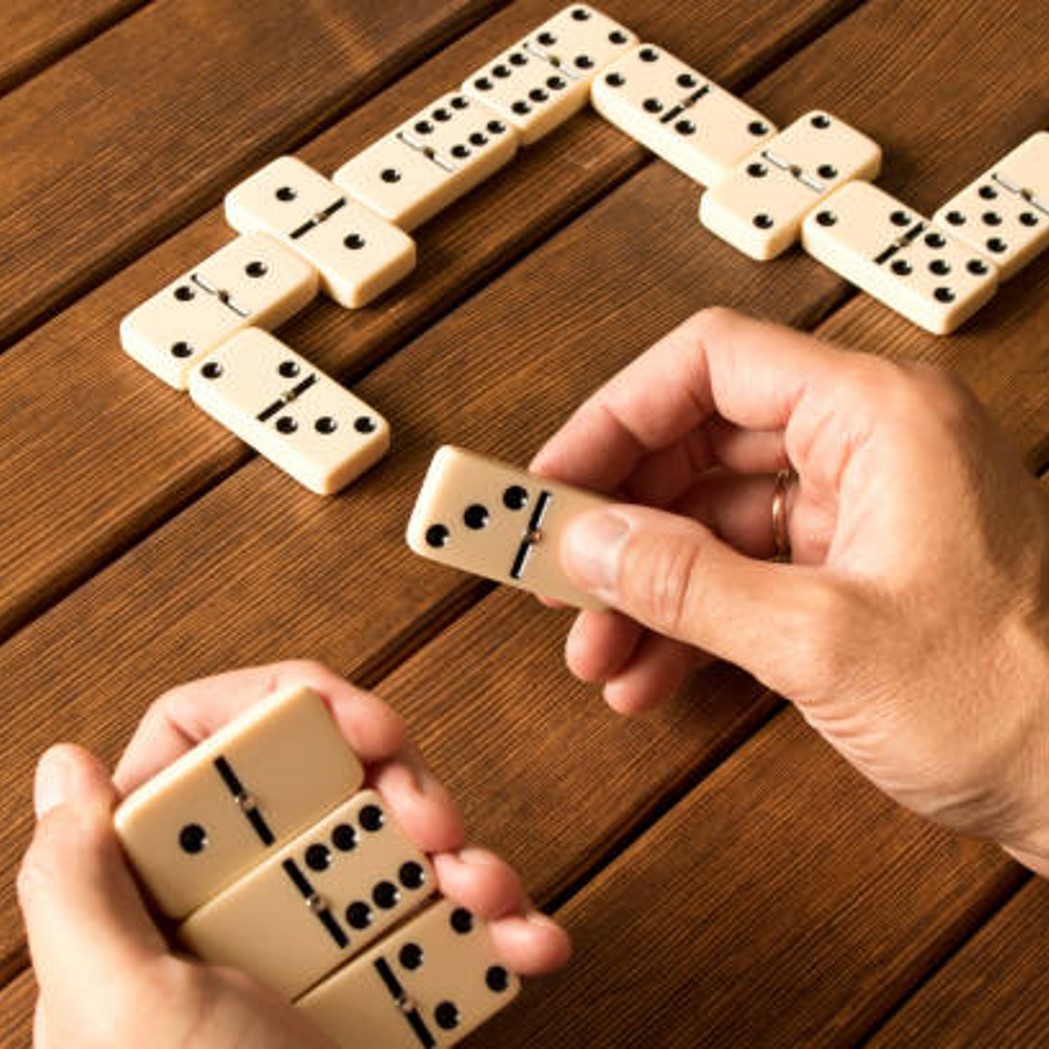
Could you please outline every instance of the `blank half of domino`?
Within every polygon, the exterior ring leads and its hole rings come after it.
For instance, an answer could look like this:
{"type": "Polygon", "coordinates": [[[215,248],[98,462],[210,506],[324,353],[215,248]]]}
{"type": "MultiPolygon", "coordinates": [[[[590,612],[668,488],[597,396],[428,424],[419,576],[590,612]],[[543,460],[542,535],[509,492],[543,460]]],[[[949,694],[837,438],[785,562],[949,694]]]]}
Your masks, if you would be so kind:
{"type": "Polygon", "coordinates": [[[881,169],[882,151],[876,142],[827,112],[813,110],[758,147],[728,175],[701,196],[699,217],[706,228],[754,259],[762,261],[776,257],[797,241],[803,219],[839,186],[850,181],[876,178],[881,169]]]}
{"type": "Polygon", "coordinates": [[[606,505],[608,500],[457,447],[443,445],[434,455],[407,527],[407,542],[413,551],[429,559],[577,607],[601,608],[600,602],[574,584],[561,568],[559,546],[568,523],[579,513],[606,505]]]}
{"type": "Polygon", "coordinates": [[[591,90],[592,105],[604,118],[695,181],[709,187],[722,179],[745,157],[777,131],[767,118],[664,49],[646,43],[617,59],[594,79],[591,90]]]}
{"type": "Polygon", "coordinates": [[[805,218],[802,229],[803,246],[813,257],[904,316],[934,334],[947,334],[958,327],[994,295],[999,281],[997,267],[963,241],[923,217],[880,188],[862,181],[842,185],[805,218]]]}
{"type": "Polygon", "coordinates": [[[939,209],[933,216],[935,222],[995,262],[1000,269],[1002,281],[1008,280],[1049,246],[1049,131],[1040,131],[1031,136],[939,209]]]}

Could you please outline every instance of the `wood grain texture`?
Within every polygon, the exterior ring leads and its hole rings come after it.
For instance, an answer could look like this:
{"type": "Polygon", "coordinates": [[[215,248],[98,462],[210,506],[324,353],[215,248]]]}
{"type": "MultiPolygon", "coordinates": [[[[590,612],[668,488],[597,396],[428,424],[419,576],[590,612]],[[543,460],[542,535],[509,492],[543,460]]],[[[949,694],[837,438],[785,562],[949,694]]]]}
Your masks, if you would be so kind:
{"type": "Polygon", "coordinates": [[[946,1049],[979,1046],[1036,1046],[1044,1044],[1049,1023],[1049,938],[1044,934],[1049,925],[1049,884],[1038,879],[1025,887],[868,1042],[871,1049],[920,1045],[946,1049]]]}
{"type": "Polygon", "coordinates": [[[1016,881],[1019,869],[994,848],[965,843],[899,809],[855,773],[789,709],[735,754],[557,913],[575,936],[575,960],[563,974],[544,982],[522,1008],[502,1014],[485,1032],[485,1046],[641,1045],[651,1036],[660,1047],[784,1046],[848,1046],[971,919],[972,910],[989,906],[1016,881]]]}
{"type": "MultiPolygon", "coordinates": [[[[694,195],[681,177],[663,166],[650,166],[624,191],[614,193],[368,376],[355,390],[392,423],[394,453],[337,499],[319,501],[262,460],[252,460],[2,647],[0,669],[30,700],[7,711],[2,776],[12,786],[0,799],[12,846],[0,870],[0,944],[11,944],[19,933],[5,874],[28,830],[31,761],[57,735],[77,739],[112,759],[150,697],[172,682],[236,665],[294,655],[318,657],[351,675],[399,639],[420,630],[436,609],[478,585],[409,553],[402,534],[430,455],[438,444],[452,440],[523,463],[539,443],[599,381],[692,311],[708,302],[759,303],[764,312],[804,326],[838,283],[802,255],[785,263],[782,281],[765,282],[760,269],[737,270],[730,248],[719,246],[695,256],[694,195]],[[605,261],[607,272],[588,269],[595,252],[605,261]],[[647,216],[661,207],[663,220],[655,229],[647,216]],[[543,302],[544,309],[521,310],[521,302],[543,302]]],[[[305,354],[323,361],[323,346],[305,354]]]]}
{"type": "MultiPolygon", "coordinates": [[[[198,417],[115,355],[116,294],[128,306],[223,238],[215,215],[195,224],[0,358],[26,384],[0,383],[0,434],[17,470],[0,478],[0,506],[22,505],[0,523],[16,549],[12,590],[0,591],[9,629],[96,571],[105,559],[156,531],[0,648],[0,670],[18,689],[6,706],[0,805],[9,832],[0,869],[0,955],[20,937],[9,879],[29,828],[28,784],[34,755],[57,736],[73,736],[113,758],[150,697],[172,681],[240,663],[286,655],[317,655],[348,674],[387,666],[485,589],[407,555],[400,534],[431,446],[449,438],[520,461],[596,382],[696,307],[723,300],[808,328],[843,299],[843,284],[799,254],[769,267],[749,263],[695,227],[695,188],[654,164],[609,194],[609,186],[641,167],[640,151],[585,115],[481,192],[420,232],[424,266],[410,284],[361,316],[320,307],[286,329],[302,352],[347,377],[398,351],[358,387],[395,425],[395,455],[342,499],[320,504],[198,417]]],[[[688,697],[651,724],[616,722],[558,669],[561,622],[518,595],[490,594],[383,683],[457,790],[477,831],[511,853],[538,892],[558,891],[651,820],[656,825],[565,908],[582,939],[577,965],[543,1005],[539,988],[484,1044],[593,1044],[591,1021],[616,1045],[652,1039],[651,1016],[666,1019],[667,1044],[698,1044],[712,1011],[714,1031],[741,1032],[759,1044],[811,1044],[844,1044],[871,1025],[1014,884],[1015,870],[991,852],[955,845],[871,797],[788,714],[661,818],[662,808],[768,712],[762,692],[725,671],[698,679],[688,697]],[[596,764],[614,788],[613,804],[590,807],[596,764]]],[[[897,4],[872,0],[758,85],[751,99],[780,121],[821,103],[882,137],[889,149],[890,189],[901,161],[930,209],[1045,117],[1044,84],[1031,70],[1031,33],[1043,33],[1045,14],[1018,2],[1014,19],[966,5],[917,15],[897,4]],[[962,111],[979,136],[942,133],[962,111]],[[994,91],[971,69],[994,70],[994,91]]],[[[876,352],[940,357],[961,369],[1032,458],[1045,443],[1044,262],[994,304],[997,327],[979,319],[958,339],[935,343],[859,296],[820,330],[876,352]]],[[[620,16],[729,83],[766,68],[780,47],[843,5],[754,11],[762,51],[737,34],[737,12],[704,18],[666,3],[620,16]]],[[[526,3],[503,12],[310,145],[303,155],[328,167],[408,113],[476,50],[489,54],[513,37],[526,3]]],[[[13,1030],[25,1033],[29,996],[21,978],[0,1001],[23,1010],[13,1030]]]]}
{"type": "Polygon", "coordinates": [[[297,141],[395,76],[412,62],[494,6],[499,0],[455,0],[436,6],[414,0],[287,5],[276,0],[260,0],[247,10],[237,3],[202,0],[158,0],[137,16],[127,19],[28,82],[17,94],[0,99],[0,195],[6,204],[0,212],[0,344],[60,303],[65,302],[215,201],[253,163],[288,141],[297,141]]]}
{"type": "MultiPolygon", "coordinates": [[[[120,352],[115,332],[121,315],[231,236],[214,212],[182,232],[0,356],[0,445],[13,451],[0,480],[0,528],[9,539],[0,551],[0,637],[7,633],[249,456],[245,448],[189,408],[184,398],[160,386],[120,352]],[[35,437],[35,420],[50,420],[46,441],[35,437]],[[59,471],[67,482],[59,489],[49,481],[59,471]]],[[[513,166],[419,233],[421,264],[412,278],[374,306],[350,313],[321,300],[286,329],[287,337],[305,354],[343,378],[351,378],[400,345],[644,161],[641,149],[594,116],[585,113],[557,134],[523,154],[513,166]],[[557,193],[549,192],[550,170],[558,171],[557,193]]],[[[419,108],[421,99],[434,97],[544,17],[551,5],[530,0],[491,19],[299,152],[309,162],[326,172],[419,108]]],[[[751,27],[722,19],[709,31],[666,0],[648,6],[638,29],[706,63],[713,73],[731,83],[772,58],[779,38],[768,23],[744,44],[741,34],[751,27]]],[[[777,1],[783,31],[796,35],[834,9],[831,3],[777,1]]],[[[681,181],[673,205],[686,210],[694,206],[694,193],[681,181]]]]}
{"type": "Polygon", "coordinates": [[[0,12],[0,39],[4,42],[0,54],[0,94],[6,93],[56,60],[144,5],[149,0],[79,0],[74,4],[58,4],[29,0],[6,0],[0,12]]]}
{"type": "Polygon", "coordinates": [[[31,1044],[32,1017],[37,993],[37,987],[32,970],[26,970],[3,989],[2,996],[3,1007],[0,1011],[0,1044],[7,1049],[27,1049],[31,1044]]]}

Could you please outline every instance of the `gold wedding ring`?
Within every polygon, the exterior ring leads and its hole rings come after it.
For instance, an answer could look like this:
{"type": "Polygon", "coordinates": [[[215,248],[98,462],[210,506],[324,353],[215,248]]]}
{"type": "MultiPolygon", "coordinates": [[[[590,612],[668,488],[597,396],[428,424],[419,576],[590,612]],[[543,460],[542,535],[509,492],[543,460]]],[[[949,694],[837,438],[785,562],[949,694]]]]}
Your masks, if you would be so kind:
{"type": "Polygon", "coordinates": [[[772,528],[775,556],[776,561],[789,562],[791,558],[791,548],[787,517],[787,504],[790,486],[796,479],[797,474],[791,469],[783,469],[776,474],[772,506],[772,528]]]}

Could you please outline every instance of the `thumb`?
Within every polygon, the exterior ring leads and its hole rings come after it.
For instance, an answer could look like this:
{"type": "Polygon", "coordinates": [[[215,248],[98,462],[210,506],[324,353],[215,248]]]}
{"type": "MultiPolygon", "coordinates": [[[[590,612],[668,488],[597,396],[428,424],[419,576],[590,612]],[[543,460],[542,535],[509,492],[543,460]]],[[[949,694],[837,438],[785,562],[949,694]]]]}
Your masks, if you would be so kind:
{"type": "Polygon", "coordinates": [[[817,638],[826,637],[823,620],[838,613],[838,595],[826,571],[812,567],[771,563],[744,556],[717,538],[709,529],[691,519],[641,506],[619,505],[578,515],[565,530],[560,551],[564,568],[576,583],[616,609],[657,632],[692,645],[744,667],[769,686],[788,695],[806,691],[810,683],[798,678],[797,669],[809,663],[803,656],[817,638]]]}
{"type": "Polygon", "coordinates": [[[43,1000],[67,1016],[83,1016],[86,1009],[103,1007],[97,1000],[101,987],[119,987],[123,978],[150,958],[167,952],[165,942],[149,917],[126,864],[112,826],[112,809],[118,797],[105,768],[87,751],[71,745],[57,745],[44,754],[37,767],[34,798],[38,819],[35,834],[18,876],[18,894],[26,924],[30,948],[43,1000]]]}

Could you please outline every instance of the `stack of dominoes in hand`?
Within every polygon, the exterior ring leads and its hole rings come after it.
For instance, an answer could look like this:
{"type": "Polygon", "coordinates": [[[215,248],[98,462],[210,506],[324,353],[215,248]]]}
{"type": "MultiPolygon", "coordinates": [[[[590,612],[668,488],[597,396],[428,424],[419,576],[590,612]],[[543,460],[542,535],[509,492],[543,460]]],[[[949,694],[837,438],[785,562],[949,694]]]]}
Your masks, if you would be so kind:
{"type": "Polygon", "coordinates": [[[399,830],[378,793],[363,788],[364,769],[341,735],[321,697],[307,688],[295,688],[267,699],[205,741],[124,800],[114,816],[117,833],[140,880],[157,909],[177,924],[177,939],[205,961],[237,967],[292,1001],[340,1045],[411,1049],[452,1045],[515,997],[520,982],[499,963],[482,920],[434,894],[434,873],[426,856],[399,830]]]}

